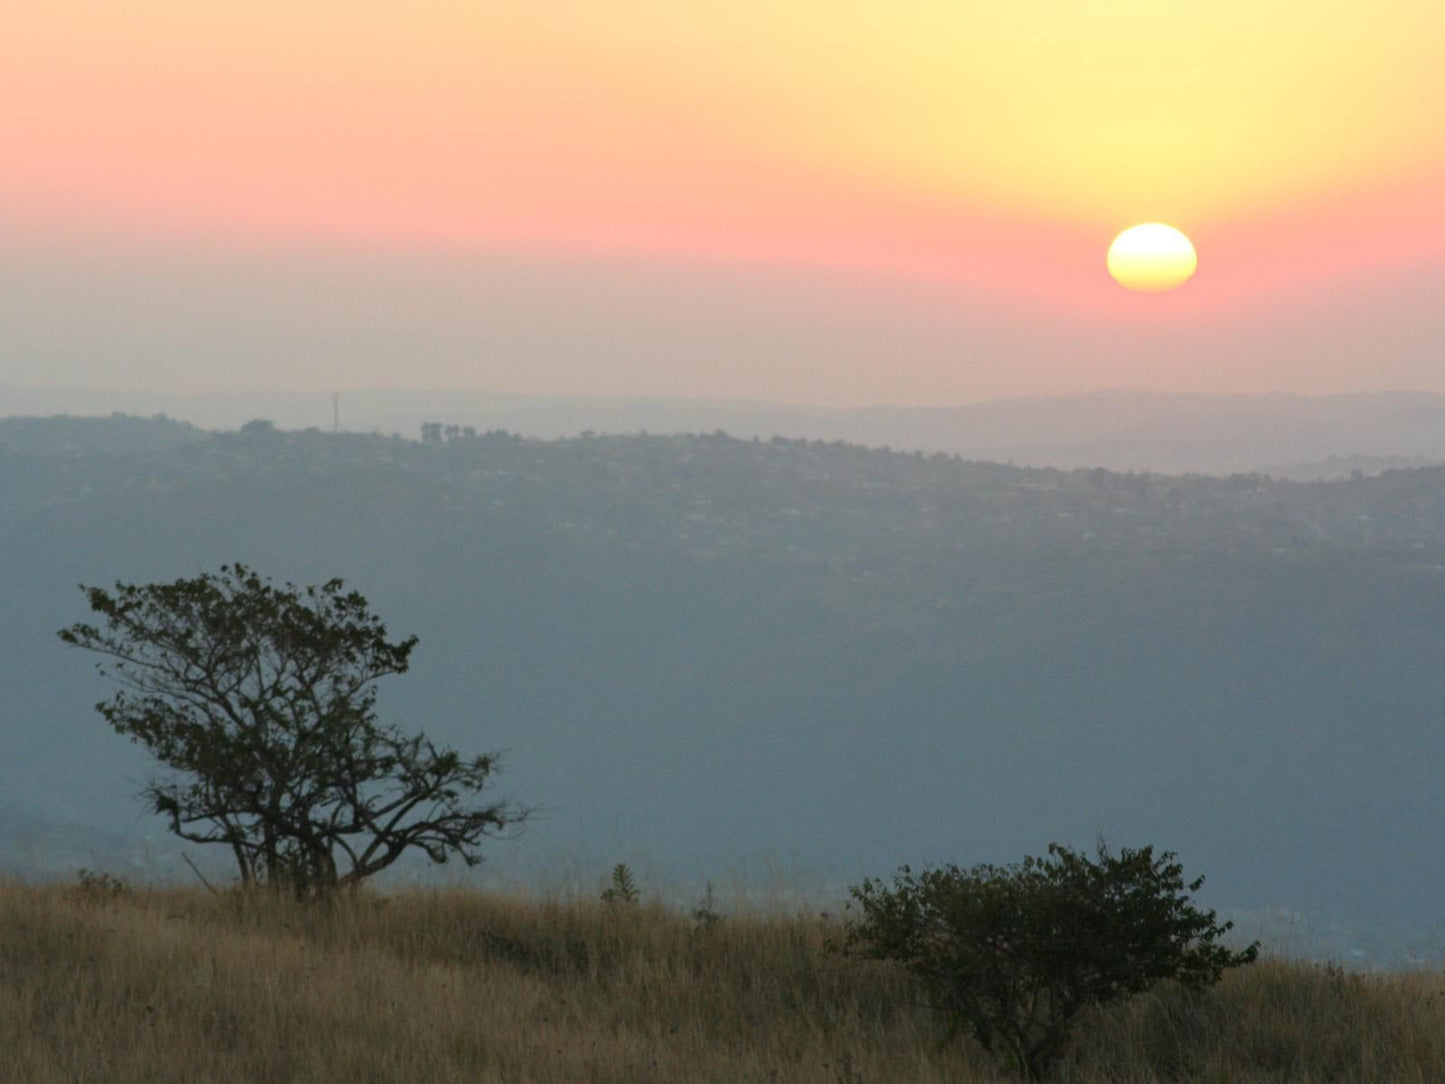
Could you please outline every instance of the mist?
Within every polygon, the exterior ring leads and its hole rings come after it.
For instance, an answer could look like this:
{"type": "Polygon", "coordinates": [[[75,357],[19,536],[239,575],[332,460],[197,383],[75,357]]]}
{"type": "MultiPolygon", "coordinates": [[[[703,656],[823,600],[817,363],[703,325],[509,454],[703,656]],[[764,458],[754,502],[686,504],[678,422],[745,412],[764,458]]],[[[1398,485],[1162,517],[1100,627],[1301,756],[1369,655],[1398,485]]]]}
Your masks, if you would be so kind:
{"type": "Polygon", "coordinates": [[[1403,389],[1445,391],[1437,356],[1445,275],[1439,268],[1381,268],[1302,289],[1281,287],[1189,308],[1187,286],[1162,309],[1072,307],[1016,292],[873,272],[792,266],[552,254],[481,255],[266,245],[33,243],[12,237],[0,249],[0,384],[56,389],[183,394],[391,388],[557,397],[761,400],[802,407],[950,406],[1010,397],[1068,395],[1105,389],[1162,392],[1312,394],[1403,389]]]}

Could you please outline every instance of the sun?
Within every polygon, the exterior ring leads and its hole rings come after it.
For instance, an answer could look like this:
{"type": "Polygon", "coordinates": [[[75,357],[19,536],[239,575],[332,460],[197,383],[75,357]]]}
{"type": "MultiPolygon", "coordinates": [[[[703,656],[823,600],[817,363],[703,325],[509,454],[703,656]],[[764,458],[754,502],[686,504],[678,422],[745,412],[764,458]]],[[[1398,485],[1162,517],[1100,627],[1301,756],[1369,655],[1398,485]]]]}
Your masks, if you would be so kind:
{"type": "Polygon", "coordinates": [[[1145,292],[1162,292],[1172,290],[1184,284],[1196,271],[1197,257],[1193,244],[1183,232],[1171,226],[1160,223],[1144,223],[1126,229],[1115,238],[1107,253],[1107,265],[1110,273],[1119,284],[1129,290],[1145,292]]]}

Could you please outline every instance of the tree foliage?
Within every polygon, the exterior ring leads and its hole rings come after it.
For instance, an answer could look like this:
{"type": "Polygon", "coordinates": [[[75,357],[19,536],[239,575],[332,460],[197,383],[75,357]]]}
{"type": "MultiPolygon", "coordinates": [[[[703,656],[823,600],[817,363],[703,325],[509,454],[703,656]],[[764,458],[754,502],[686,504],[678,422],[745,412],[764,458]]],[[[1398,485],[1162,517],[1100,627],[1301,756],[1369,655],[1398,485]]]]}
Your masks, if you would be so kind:
{"type": "Polygon", "coordinates": [[[121,688],[95,708],[113,728],[144,746],[172,772],[151,782],[143,793],[176,835],[193,842],[223,844],[232,850],[242,883],[285,885],[306,896],[357,884],[416,848],[439,864],[455,853],[470,865],[479,861],[481,841],[521,822],[526,812],[503,802],[476,804],[496,765],[493,756],[467,757],[376,719],[376,681],[406,671],[417,637],[392,641],[364,597],[336,578],[318,586],[276,585],[239,563],[197,577],[163,584],[81,587],[101,624],[78,623],[58,633],[65,643],[104,655],[98,670],[121,688]]]}
{"type": "Polygon", "coordinates": [[[950,1014],[956,1026],[967,1027],[988,1051],[1030,1079],[1040,1079],[1064,1054],[1073,1022],[1084,1009],[1129,998],[1166,979],[1199,991],[1217,982],[1225,969],[1255,961],[1257,943],[1238,953],[1215,942],[1233,926],[1218,922],[1213,911],[1199,910],[1188,897],[1202,886],[1202,876],[1187,884],[1173,852],[1155,856],[1151,847],[1112,853],[1101,844],[1095,859],[1053,843],[1047,857],[1031,857],[1009,866],[979,865],[967,870],[951,865],[916,873],[903,866],[890,886],[871,879],[851,889],[862,918],[849,924],[846,945],[851,951],[871,958],[898,961],[920,978],[938,1007],[950,1014]]]}

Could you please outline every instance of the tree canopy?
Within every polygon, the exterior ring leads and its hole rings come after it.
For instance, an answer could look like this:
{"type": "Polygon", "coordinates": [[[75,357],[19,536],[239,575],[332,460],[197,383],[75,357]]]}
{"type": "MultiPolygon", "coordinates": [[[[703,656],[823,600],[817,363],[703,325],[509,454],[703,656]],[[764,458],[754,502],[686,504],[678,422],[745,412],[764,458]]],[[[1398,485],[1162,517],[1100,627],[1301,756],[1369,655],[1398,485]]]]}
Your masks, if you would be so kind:
{"type": "Polygon", "coordinates": [[[77,623],[58,632],[63,642],[104,656],[97,668],[120,689],[95,707],[112,727],[145,747],[172,772],[145,787],[149,804],[183,840],[229,846],[243,884],[271,883],[309,895],[360,883],[415,848],[439,864],[455,853],[470,865],[480,861],[482,840],[521,823],[526,811],[507,802],[477,802],[497,764],[494,755],[465,756],[376,718],[376,681],[407,671],[416,636],[393,641],[365,598],[336,578],[317,586],[278,585],[239,563],[164,584],[116,584],[112,590],[81,586],[101,624],[77,623]]]}

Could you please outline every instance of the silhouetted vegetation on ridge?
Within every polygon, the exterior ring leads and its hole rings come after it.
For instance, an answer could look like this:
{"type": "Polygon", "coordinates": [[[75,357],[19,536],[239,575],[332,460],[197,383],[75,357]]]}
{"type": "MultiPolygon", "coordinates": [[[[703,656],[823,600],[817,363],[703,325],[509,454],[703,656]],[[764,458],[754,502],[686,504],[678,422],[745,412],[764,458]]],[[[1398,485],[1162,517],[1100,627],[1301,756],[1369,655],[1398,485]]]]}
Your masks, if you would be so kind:
{"type": "Polygon", "coordinates": [[[1017,467],[803,440],[737,440],[722,434],[679,436],[589,436],[544,442],[497,431],[430,444],[393,437],[270,430],[254,424],[234,433],[204,434],[178,422],[113,418],[0,420],[0,493],[62,503],[102,489],[199,492],[235,480],[325,479],[343,493],[347,484],[383,484],[403,478],[478,525],[523,518],[550,523],[567,534],[627,547],[672,548],[703,557],[745,553],[792,560],[876,557],[881,554],[1002,546],[1012,549],[1087,551],[1275,547],[1428,542],[1445,537],[1445,466],[1388,472],[1376,477],[1317,483],[1280,482],[1261,475],[1181,476],[1017,467]],[[24,458],[4,455],[24,446],[24,458]]]}

